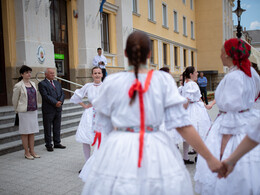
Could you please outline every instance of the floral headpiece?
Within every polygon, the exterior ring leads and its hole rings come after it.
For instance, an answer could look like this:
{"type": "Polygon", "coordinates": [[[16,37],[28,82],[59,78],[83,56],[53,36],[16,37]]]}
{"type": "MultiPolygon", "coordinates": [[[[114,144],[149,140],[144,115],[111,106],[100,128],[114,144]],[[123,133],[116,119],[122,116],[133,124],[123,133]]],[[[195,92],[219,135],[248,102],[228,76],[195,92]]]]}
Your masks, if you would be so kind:
{"type": "Polygon", "coordinates": [[[228,40],[224,43],[224,47],[227,55],[231,57],[233,60],[233,64],[235,65],[247,75],[250,77],[251,77],[251,73],[250,66],[251,68],[251,63],[248,59],[251,53],[251,46],[241,39],[233,38],[228,40]]]}

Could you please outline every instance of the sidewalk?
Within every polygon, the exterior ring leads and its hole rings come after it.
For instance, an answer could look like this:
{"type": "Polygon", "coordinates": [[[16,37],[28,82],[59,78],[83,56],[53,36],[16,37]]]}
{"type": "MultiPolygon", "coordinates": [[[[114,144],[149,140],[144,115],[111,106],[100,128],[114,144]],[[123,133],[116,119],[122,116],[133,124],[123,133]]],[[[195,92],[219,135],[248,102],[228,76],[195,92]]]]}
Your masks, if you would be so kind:
{"type": "Polygon", "coordinates": [[[71,136],[62,140],[62,144],[66,145],[67,149],[56,149],[52,152],[47,152],[44,145],[36,146],[35,150],[41,157],[40,159],[28,160],[24,158],[24,150],[0,156],[0,195],[28,195],[32,194],[43,195],[47,194],[56,195],[66,194],[73,195],[80,194],[84,184],[78,176],[78,172],[82,167],[85,161],[82,150],[82,144],[76,142],[74,136],[71,136]]]}
{"type": "MultiPolygon", "coordinates": [[[[52,195],[77,195],[81,193],[84,184],[78,176],[78,172],[82,167],[85,161],[82,149],[82,144],[76,142],[74,136],[70,136],[70,137],[62,139],[62,144],[68,147],[65,149],[56,149],[52,152],[47,152],[44,145],[36,146],[35,150],[41,157],[40,159],[28,160],[24,158],[24,150],[0,156],[0,195],[46,195],[44,194],[52,195]]],[[[190,175],[194,186],[193,177],[195,173],[195,165],[186,165],[190,175]]],[[[209,114],[213,122],[218,112],[218,109],[215,105],[209,113],[209,114]]],[[[194,155],[190,157],[193,161],[195,156],[194,155]]],[[[180,149],[182,153],[182,144],[180,144],[180,149]]]]}

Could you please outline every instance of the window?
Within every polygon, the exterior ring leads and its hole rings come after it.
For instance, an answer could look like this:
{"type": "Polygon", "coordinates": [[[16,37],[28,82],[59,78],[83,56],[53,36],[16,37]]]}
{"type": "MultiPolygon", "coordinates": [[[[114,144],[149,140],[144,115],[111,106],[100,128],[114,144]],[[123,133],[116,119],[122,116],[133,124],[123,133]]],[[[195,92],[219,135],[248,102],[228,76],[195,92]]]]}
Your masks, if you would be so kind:
{"type": "Polygon", "coordinates": [[[150,63],[153,64],[154,64],[154,40],[151,39],[150,41],[151,41],[150,45],[151,43],[151,54],[150,63]]]}
{"type": "Polygon", "coordinates": [[[178,47],[175,46],[174,49],[174,62],[175,66],[178,66],[178,47]]]}
{"type": "Polygon", "coordinates": [[[133,11],[134,13],[138,13],[137,6],[137,1],[139,0],[133,0],[133,11]]]}
{"type": "Polygon", "coordinates": [[[166,4],[163,3],[162,6],[163,22],[163,26],[167,27],[167,8],[166,4]]]}
{"type": "Polygon", "coordinates": [[[193,10],[193,0],[190,0],[190,9],[193,10]]]}
{"type": "Polygon", "coordinates": [[[167,44],[163,43],[163,61],[164,65],[167,65],[167,44]]]}
{"type": "Polygon", "coordinates": [[[154,21],[154,0],[148,0],[148,4],[149,18],[150,20],[154,21]]]}
{"type": "Polygon", "coordinates": [[[109,15],[107,13],[103,12],[102,11],[102,15],[101,15],[103,19],[101,29],[101,45],[104,51],[109,53],[110,52],[109,45],[109,24],[108,19],[109,15]]]}
{"type": "Polygon", "coordinates": [[[194,39],[194,24],[192,20],[191,23],[191,38],[194,39]]]}
{"type": "Polygon", "coordinates": [[[177,32],[178,32],[178,18],[177,11],[172,12],[174,13],[174,31],[177,32]]]}
{"type": "Polygon", "coordinates": [[[185,68],[187,64],[186,61],[186,49],[183,49],[183,58],[184,66],[185,68]]]}
{"type": "Polygon", "coordinates": [[[186,4],[186,0],[182,0],[183,4],[186,4]]]}
{"type": "Polygon", "coordinates": [[[183,16],[183,35],[186,36],[187,36],[187,31],[186,24],[187,26],[186,22],[186,18],[187,17],[183,16]]]}
{"type": "Polygon", "coordinates": [[[195,52],[191,51],[191,66],[194,66],[194,53],[195,52]]]}

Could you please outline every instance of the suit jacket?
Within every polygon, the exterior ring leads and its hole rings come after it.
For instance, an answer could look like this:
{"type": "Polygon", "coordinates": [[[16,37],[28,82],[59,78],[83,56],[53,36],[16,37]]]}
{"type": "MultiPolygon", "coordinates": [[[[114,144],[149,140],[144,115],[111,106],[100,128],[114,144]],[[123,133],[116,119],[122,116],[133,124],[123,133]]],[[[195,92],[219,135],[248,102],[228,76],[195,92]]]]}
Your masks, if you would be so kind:
{"type": "Polygon", "coordinates": [[[60,100],[63,104],[65,96],[60,83],[58,81],[54,80],[53,81],[55,88],[52,85],[46,78],[38,84],[39,91],[42,97],[42,112],[45,113],[61,112],[62,110],[62,106],[60,107],[56,107],[56,103],[60,100]]]}
{"type": "MultiPolygon", "coordinates": [[[[21,81],[16,84],[15,85],[13,89],[13,93],[12,100],[13,106],[15,110],[15,112],[27,112],[28,100],[27,92],[26,87],[22,79],[21,81]]],[[[36,100],[38,100],[38,97],[37,90],[36,86],[34,82],[30,81],[31,85],[35,88],[36,92],[36,100]]]]}

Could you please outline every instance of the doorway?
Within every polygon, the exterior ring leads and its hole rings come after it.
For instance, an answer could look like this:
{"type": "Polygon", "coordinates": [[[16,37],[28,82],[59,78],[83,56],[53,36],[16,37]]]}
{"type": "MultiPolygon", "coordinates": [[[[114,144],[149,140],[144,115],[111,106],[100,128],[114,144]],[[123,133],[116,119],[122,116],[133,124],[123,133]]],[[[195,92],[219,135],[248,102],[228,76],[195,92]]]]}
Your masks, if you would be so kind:
{"type": "Polygon", "coordinates": [[[7,104],[7,99],[6,84],[5,67],[4,49],[3,35],[3,31],[2,14],[2,6],[1,8],[2,1],[0,0],[0,101],[0,106],[6,106],[7,104]]]}
{"type": "MultiPolygon", "coordinates": [[[[51,35],[51,39],[54,45],[54,50],[55,62],[57,70],[57,76],[65,79],[70,80],[69,64],[68,45],[68,37],[67,16],[67,4],[66,0],[53,0],[51,4],[50,11],[51,35]]],[[[61,80],[61,84],[63,88],[70,89],[70,87],[69,83],[63,82],[61,80]]],[[[65,98],[70,98],[70,93],[64,91],[65,95],[65,98]]]]}

